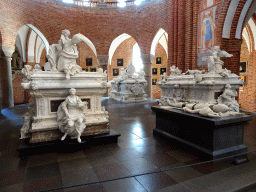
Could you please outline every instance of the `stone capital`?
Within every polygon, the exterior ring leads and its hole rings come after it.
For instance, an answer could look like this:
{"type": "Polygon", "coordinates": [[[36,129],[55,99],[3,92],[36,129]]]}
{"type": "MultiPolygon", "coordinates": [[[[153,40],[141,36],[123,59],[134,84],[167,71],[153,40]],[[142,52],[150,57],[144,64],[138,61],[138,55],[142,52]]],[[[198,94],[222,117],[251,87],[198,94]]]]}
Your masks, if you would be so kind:
{"type": "Polygon", "coordinates": [[[153,64],[153,61],[155,56],[151,54],[145,54],[141,55],[141,57],[143,64],[153,64]]]}
{"type": "Polygon", "coordinates": [[[0,48],[3,52],[6,58],[11,58],[15,50],[14,48],[4,46],[0,46],[2,47],[0,48]]]}
{"type": "Polygon", "coordinates": [[[98,55],[97,57],[99,65],[108,65],[109,56],[107,55],[98,55]]]}

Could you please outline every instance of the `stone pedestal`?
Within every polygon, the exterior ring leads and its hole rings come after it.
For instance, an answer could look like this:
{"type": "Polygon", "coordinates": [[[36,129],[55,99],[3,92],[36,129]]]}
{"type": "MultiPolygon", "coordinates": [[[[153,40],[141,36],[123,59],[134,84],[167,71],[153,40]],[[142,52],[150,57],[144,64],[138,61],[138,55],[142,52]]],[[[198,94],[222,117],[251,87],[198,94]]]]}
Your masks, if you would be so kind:
{"type": "Polygon", "coordinates": [[[243,144],[244,138],[244,123],[250,120],[252,120],[252,116],[248,115],[244,115],[233,117],[211,118],[185,112],[181,110],[168,107],[152,107],[152,109],[156,114],[156,127],[154,130],[154,134],[157,135],[164,136],[171,140],[175,140],[184,144],[195,150],[200,152],[200,157],[204,158],[206,156],[212,159],[216,159],[226,157],[243,153],[247,151],[247,147],[243,144]]]}
{"type": "Polygon", "coordinates": [[[33,108],[35,114],[32,118],[31,128],[28,130],[31,134],[30,142],[35,143],[48,141],[59,140],[63,134],[59,131],[59,127],[57,123],[57,110],[59,106],[66,98],[69,94],[69,89],[72,88],[76,89],[76,94],[83,101],[88,102],[88,108],[86,114],[86,127],[81,136],[87,136],[105,134],[109,134],[108,122],[109,124],[108,113],[101,105],[101,98],[111,84],[106,81],[105,72],[104,74],[102,69],[100,72],[80,72],[71,77],[67,80],[64,73],[56,71],[57,72],[49,71],[38,71],[31,75],[31,79],[21,84],[24,90],[28,91],[32,95],[34,104],[33,108]]]}
{"type": "Polygon", "coordinates": [[[28,139],[21,140],[20,146],[17,150],[19,153],[20,157],[28,156],[52,152],[65,153],[70,153],[78,151],[83,150],[92,146],[96,146],[98,145],[112,143],[116,143],[120,134],[112,130],[111,130],[109,134],[91,136],[83,137],[81,143],[75,142],[73,141],[75,140],[67,139],[63,141],[59,140],[46,142],[38,144],[39,143],[33,143],[31,144],[28,139]]]}

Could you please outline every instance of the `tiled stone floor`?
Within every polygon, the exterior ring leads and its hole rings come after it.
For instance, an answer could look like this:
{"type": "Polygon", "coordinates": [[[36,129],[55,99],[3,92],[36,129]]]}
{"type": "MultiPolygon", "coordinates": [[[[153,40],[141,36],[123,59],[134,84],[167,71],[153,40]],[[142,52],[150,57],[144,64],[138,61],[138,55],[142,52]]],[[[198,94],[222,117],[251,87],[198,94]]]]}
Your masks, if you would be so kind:
{"type": "MultiPolygon", "coordinates": [[[[19,191],[58,191],[62,192],[71,191],[87,191],[94,192],[101,191],[108,192],[129,191],[133,192],[154,191],[158,191],[166,189],[165,191],[193,191],[185,187],[185,183],[191,180],[208,176],[211,178],[211,174],[220,171],[227,170],[235,166],[230,159],[225,160],[214,163],[209,163],[197,165],[192,165],[201,162],[198,157],[185,150],[173,145],[157,137],[153,137],[153,130],[155,126],[155,116],[150,107],[157,104],[154,99],[144,103],[132,104],[123,104],[107,98],[102,98],[102,104],[109,111],[110,119],[110,128],[122,134],[117,143],[108,144],[97,146],[92,146],[86,149],[72,153],[48,153],[20,158],[16,150],[19,145],[19,130],[22,126],[22,115],[27,109],[26,105],[17,106],[11,109],[4,109],[0,118],[0,191],[12,192],[19,191]],[[176,185],[184,182],[184,186],[176,185]],[[172,190],[168,188],[173,186],[172,190]]],[[[248,151],[252,151],[256,149],[256,118],[254,114],[253,120],[246,125],[245,130],[245,143],[248,147],[248,151]]],[[[250,160],[248,165],[256,166],[256,153],[252,153],[248,155],[250,160]]],[[[204,189],[204,183],[201,183],[201,189],[204,189]]]]}

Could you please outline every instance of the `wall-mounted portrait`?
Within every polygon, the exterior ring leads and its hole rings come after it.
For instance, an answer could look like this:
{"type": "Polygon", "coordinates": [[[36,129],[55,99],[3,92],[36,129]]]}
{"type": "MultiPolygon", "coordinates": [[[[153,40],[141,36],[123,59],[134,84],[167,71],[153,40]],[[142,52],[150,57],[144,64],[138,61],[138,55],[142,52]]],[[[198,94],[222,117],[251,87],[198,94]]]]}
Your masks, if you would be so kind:
{"type": "Polygon", "coordinates": [[[247,71],[247,62],[246,61],[244,62],[240,62],[239,72],[242,73],[248,72],[247,71]]]}
{"type": "Polygon", "coordinates": [[[161,64],[161,57],[157,57],[156,60],[156,64],[161,64]]]}
{"type": "Polygon", "coordinates": [[[152,85],[156,85],[157,79],[152,79],[152,85]]]}
{"type": "Polygon", "coordinates": [[[92,66],[92,58],[86,58],[86,66],[92,66]]]}
{"type": "Polygon", "coordinates": [[[166,73],[166,68],[160,68],[160,75],[163,75],[163,73],[166,73]]]}
{"type": "Polygon", "coordinates": [[[96,72],[96,68],[90,68],[90,72],[96,72]]]}
{"type": "Polygon", "coordinates": [[[113,69],[113,76],[118,76],[119,74],[119,69],[113,69]]]}
{"type": "Polygon", "coordinates": [[[123,66],[123,59],[117,59],[117,66],[123,66]]]}
{"type": "Polygon", "coordinates": [[[152,75],[157,75],[157,68],[152,68],[152,75]]]}

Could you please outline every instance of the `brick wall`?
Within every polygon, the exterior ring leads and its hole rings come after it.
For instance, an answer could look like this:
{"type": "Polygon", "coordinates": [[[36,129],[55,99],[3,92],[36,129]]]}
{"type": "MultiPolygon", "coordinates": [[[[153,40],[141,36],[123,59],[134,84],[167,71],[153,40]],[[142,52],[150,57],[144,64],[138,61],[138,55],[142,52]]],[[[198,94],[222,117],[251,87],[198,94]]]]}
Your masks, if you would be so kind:
{"type": "Polygon", "coordinates": [[[1,1],[1,17],[0,24],[2,27],[2,38],[4,46],[14,47],[15,40],[18,30],[25,24],[31,24],[38,28],[46,38],[50,44],[57,43],[59,39],[62,30],[66,28],[71,31],[71,36],[77,33],[81,33],[90,39],[95,46],[99,55],[107,55],[111,43],[116,37],[125,32],[135,38],[141,47],[141,51],[145,54],[149,53],[152,40],[159,29],[162,28],[168,31],[167,18],[167,14],[168,8],[167,3],[163,0],[138,6],[133,6],[121,9],[107,9],[87,8],[66,4],[52,0],[45,1],[33,0],[10,0],[8,1],[1,1]]]}
{"type": "Polygon", "coordinates": [[[97,68],[98,62],[98,61],[94,53],[91,49],[86,43],[82,41],[83,42],[81,42],[77,45],[79,53],[79,57],[77,62],[82,68],[82,69],[90,72],[91,68],[97,68]],[[92,58],[92,66],[86,66],[86,58],[92,58]]]}
{"type": "Polygon", "coordinates": [[[243,62],[248,62],[248,67],[246,72],[244,73],[240,73],[241,76],[245,76],[245,82],[244,86],[239,89],[239,103],[242,109],[245,109],[251,111],[256,111],[256,103],[255,98],[256,94],[256,75],[255,77],[256,69],[256,61],[255,57],[256,55],[256,51],[250,52],[249,51],[246,43],[244,39],[243,38],[243,42],[241,46],[241,52],[240,61],[243,62]]]}

